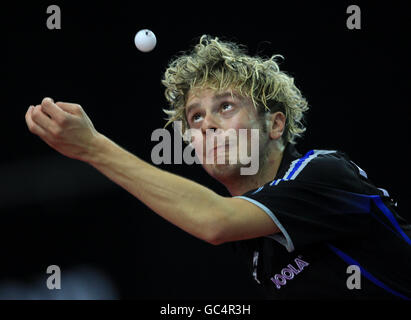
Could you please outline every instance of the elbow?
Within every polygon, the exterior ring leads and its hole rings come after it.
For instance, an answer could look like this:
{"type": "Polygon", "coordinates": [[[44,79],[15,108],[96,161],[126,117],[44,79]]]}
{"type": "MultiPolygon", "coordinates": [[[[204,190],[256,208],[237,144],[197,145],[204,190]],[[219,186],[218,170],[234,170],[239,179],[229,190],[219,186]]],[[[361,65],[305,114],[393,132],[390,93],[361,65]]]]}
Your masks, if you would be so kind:
{"type": "Polygon", "coordinates": [[[230,212],[226,209],[231,207],[226,205],[226,198],[220,197],[217,199],[220,200],[214,202],[214,208],[208,208],[206,217],[202,224],[203,240],[210,244],[215,246],[231,241],[230,236],[231,224],[231,216],[230,212]],[[212,212],[212,214],[209,213],[212,212]]]}
{"type": "Polygon", "coordinates": [[[223,241],[219,238],[215,237],[211,237],[213,238],[209,238],[205,240],[208,243],[212,245],[217,246],[225,242],[223,241]]]}
{"type": "Polygon", "coordinates": [[[204,233],[203,236],[203,240],[210,244],[216,246],[224,243],[227,242],[225,235],[223,224],[220,222],[213,223],[209,223],[206,228],[203,229],[204,233]]]}
{"type": "Polygon", "coordinates": [[[208,238],[210,239],[206,239],[205,241],[210,244],[216,246],[220,245],[221,244],[225,242],[218,238],[208,238]]]}

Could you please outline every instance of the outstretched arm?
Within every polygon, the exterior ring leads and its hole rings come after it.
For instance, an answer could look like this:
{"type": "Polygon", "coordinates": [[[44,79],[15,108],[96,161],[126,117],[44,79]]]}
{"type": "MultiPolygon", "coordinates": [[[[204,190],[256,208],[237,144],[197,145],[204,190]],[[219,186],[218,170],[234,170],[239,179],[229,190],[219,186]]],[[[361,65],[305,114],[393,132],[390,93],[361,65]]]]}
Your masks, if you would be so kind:
{"type": "Polygon", "coordinates": [[[46,97],[41,104],[35,107],[31,106],[26,113],[26,121],[30,131],[38,136],[54,149],[71,158],[77,159],[88,163],[143,202],[155,212],[170,222],[196,237],[213,244],[219,244],[225,242],[253,238],[275,233],[279,231],[277,227],[269,217],[261,209],[245,200],[236,198],[222,197],[206,187],[187,179],[165,171],[151,165],[125,150],[109,139],[96,131],[92,123],[80,105],[59,102],[55,103],[46,97]]]}

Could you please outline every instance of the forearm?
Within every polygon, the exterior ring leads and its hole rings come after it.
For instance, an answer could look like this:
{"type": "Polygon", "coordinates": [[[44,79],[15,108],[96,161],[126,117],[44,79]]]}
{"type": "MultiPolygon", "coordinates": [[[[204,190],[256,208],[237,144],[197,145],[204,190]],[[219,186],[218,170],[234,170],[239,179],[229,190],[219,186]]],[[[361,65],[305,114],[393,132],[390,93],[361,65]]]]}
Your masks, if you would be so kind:
{"type": "Polygon", "coordinates": [[[209,189],[187,179],[165,171],[151,165],[125,150],[103,135],[98,136],[92,156],[86,161],[114,182],[132,194],[165,219],[189,233],[199,238],[210,242],[219,223],[218,208],[221,197],[209,189]]]}

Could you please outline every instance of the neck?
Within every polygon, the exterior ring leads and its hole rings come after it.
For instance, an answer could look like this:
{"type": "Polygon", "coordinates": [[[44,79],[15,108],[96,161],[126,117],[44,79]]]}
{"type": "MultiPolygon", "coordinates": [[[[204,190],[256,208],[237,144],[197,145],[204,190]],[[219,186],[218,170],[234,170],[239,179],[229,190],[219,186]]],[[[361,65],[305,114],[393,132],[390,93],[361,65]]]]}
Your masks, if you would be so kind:
{"type": "Polygon", "coordinates": [[[281,146],[276,145],[269,148],[270,152],[261,158],[258,172],[254,175],[239,175],[239,174],[231,176],[226,179],[219,181],[224,184],[232,196],[238,196],[243,194],[251,190],[256,189],[270,181],[274,179],[277,173],[283,156],[284,148],[281,143],[281,146]]]}

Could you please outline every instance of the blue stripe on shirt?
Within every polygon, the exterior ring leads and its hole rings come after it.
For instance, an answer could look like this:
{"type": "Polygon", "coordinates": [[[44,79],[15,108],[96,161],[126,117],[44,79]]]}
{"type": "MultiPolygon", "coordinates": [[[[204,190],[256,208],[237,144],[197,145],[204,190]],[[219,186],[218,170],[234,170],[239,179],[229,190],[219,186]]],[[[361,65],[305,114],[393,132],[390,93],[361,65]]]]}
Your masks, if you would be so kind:
{"type": "Polygon", "coordinates": [[[343,260],[350,265],[356,265],[360,268],[361,274],[362,275],[376,285],[388,292],[402,299],[409,300],[411,300],[411,299],[396,291],[387,286],[387,285],[375,277],[361,266],[358,262],[348,255],[339,249],[335,247],[328,243],[328,247],[343,260]]]}

